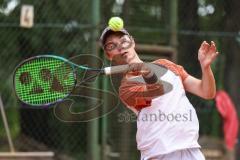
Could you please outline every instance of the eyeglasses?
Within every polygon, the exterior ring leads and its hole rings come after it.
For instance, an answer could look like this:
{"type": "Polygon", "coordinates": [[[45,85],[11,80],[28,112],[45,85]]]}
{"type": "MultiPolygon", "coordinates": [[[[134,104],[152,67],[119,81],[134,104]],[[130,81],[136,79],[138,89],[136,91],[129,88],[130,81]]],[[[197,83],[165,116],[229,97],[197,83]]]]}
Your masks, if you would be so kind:
{"type": "Polygon", "coordinates": [[[104,50],[108,51],[112,51],[117,48],[127,49],[131,47],[132,45],[133,44],[131,39],[128,39],[130,40],[123,38],[125,39],[120,40],[120,43],[116,43],[112,42],[106,43],[104,46],[104,50]]]}

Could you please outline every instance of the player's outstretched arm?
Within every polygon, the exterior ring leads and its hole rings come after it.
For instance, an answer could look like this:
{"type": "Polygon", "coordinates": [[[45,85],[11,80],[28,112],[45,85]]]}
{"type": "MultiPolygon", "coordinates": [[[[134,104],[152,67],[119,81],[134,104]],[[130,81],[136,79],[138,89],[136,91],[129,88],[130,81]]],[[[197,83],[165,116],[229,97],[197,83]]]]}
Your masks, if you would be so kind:
{"type": "Polygon", "coordinates": [[[215,97],[216,92],[216,88],[215,81],[213,73],[211,69],[211,65],[214,60],[218,54],[215,43],[212,40],[210,45],[205,40],[201,45],[198,52],[198,59],[200,63],[202,72],[202,79],[200,80],[194,77],[189,75],[184,81],[184,86],[187,91],[199,96],[205,99],[211,99],[215,97]]]}

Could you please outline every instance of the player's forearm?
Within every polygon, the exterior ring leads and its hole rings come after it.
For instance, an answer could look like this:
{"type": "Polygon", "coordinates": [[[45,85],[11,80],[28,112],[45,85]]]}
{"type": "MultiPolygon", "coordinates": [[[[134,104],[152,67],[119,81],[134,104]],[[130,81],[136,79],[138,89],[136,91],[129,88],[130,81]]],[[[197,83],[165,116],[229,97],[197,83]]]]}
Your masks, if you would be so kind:
{"type": "Polygon", "coordinates": [[[216,88],[215,79],[212,71],[210,66],[208,67],[202,67],[202,72],[201,89],[202,92],[203,98],[208,99],[213,99],[215,96],[216,92],[216,88]]]}

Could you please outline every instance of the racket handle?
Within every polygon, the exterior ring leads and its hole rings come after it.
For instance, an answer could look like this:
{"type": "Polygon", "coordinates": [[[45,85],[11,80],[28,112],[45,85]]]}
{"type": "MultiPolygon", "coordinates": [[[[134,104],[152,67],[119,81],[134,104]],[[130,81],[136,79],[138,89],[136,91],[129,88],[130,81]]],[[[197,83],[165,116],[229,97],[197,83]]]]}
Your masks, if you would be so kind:
{"type": "Polygon", "coordinates": [[[115,74],[124,73],[128,71],[129,69],[129,65],[117,65],[119,66],[105,67],[104,70],[104,74],[107,75],[115,74]]]}

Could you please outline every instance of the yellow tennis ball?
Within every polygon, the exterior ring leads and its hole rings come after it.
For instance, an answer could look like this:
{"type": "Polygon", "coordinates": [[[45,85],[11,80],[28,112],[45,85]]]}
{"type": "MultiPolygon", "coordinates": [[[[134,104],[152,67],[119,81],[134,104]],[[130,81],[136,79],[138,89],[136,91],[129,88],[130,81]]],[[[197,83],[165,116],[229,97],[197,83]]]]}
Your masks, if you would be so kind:
{"type": "Polygon", "coordinates": [[[124,26],[123,20],[119,17],[113,17],[109,20],[108,24],[111,30],[116,31],[120,31],[124,26]]]}

